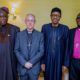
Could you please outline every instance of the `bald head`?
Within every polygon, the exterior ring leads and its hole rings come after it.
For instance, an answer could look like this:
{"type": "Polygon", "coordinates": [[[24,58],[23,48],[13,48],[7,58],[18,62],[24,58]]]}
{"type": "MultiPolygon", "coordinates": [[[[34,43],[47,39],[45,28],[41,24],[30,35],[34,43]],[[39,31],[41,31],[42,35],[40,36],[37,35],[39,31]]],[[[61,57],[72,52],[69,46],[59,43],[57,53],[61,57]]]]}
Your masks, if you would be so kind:
{"type": "Polygon", "coordinates": [[[34,20],[32,21],[35,22],[35,15],[30,13],[31,14],[27,14],[26,17],[26,19],[30,20],[34,20]]]}
{"type": "Polygon", "coordinates": [[[35,15],[33,14],[27,14],[25,19],[25,23],[26,25],[28,30],[33,30],[33,29],[35,25],[35,20],[36,22],[35,17],[35,15]]]}

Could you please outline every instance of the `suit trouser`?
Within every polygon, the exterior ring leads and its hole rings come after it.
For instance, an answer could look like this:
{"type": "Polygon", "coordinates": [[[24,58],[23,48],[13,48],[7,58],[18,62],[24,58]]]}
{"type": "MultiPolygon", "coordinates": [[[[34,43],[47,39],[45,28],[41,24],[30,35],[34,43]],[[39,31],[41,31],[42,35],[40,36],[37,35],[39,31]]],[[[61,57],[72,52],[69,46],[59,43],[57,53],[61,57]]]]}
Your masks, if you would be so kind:
{"type": "Polygon", "coordinates": [[[70,72],[69,76],[70,74],[69,79],[70,80],[80,80],[80,60],[78,59],[74,59],[71,61],[70,72]]]}
{"type": "Polygon", "coordinates": [[[20,80],[38,80],[39,75],[36,75],[30,72],[25,75],[23,76],[20,76],[20,80]]]}

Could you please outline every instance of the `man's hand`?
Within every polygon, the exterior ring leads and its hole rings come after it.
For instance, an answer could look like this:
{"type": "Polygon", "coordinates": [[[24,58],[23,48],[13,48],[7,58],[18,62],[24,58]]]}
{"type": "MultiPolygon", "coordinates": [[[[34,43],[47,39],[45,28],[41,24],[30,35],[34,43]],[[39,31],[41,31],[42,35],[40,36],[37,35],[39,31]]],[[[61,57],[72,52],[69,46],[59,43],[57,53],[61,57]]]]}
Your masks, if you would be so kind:
{"type": "Polygon", "coordinates": [[[62,66],[62,70],[63,74],[64,72],[68,72],[68,68],[66,66],[62,66]]]}
{"type": "Polygon", "coordinates": [[[45,71],[45,64],[41,64],[41,69],[44,73],[45,71]]]}
{"type": "Polygon", "coordinates": [[[32,68],[33,65],[29,62],[28,61],[25,65],[26,68],[28,69],[32,68]]]}
{"type": "MultiPolygon", "coordinates": [[[[68,76],[67,77],[66,76],[66,74],[68,75],[68,71],[69,72],[67,67],[66,66],[62,66],[62,80],[66,80],[65,79],[65,76],[66,78],[68,78],[68,76]]],[[[67,80],[69,79],[67,79],[66,79],[67,80]]]]}

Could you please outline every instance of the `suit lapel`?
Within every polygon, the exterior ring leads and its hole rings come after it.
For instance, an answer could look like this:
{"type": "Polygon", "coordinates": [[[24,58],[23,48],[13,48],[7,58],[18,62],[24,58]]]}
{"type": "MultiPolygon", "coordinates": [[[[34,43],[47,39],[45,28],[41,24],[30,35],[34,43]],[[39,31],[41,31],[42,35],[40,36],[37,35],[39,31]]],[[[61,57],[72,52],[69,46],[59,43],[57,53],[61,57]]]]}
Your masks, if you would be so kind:
{"type": "Polygon", "coordinates": [[[32,42],[31,53],[33,52],[36,42],[36,31],[34,30],[32,34],[32,42]]]}
{"type": "Polygon", "coordinates": [[[75,28],[72,33],[72,39],[74,45],[75,34],[76,32],[76,28],[75,28]]]}
{"type": "Polygon", "coordinates": [[[72,42],[72,53],[73,55],[74,43],[75,36],[76,30],[78,28],[76,28],[72,31],[71,35],[72,34],[71,40],[72,42]]]}
{"type": "Polygon", "coordinates": [[[24,39],[23,37],[24,41],[23,39],[24,43],[25,47],[26,47],[26,51],[28,51],[27,48],[27,39],[28,41],[27,31],[25,29],[24,34],[24,39]]]}

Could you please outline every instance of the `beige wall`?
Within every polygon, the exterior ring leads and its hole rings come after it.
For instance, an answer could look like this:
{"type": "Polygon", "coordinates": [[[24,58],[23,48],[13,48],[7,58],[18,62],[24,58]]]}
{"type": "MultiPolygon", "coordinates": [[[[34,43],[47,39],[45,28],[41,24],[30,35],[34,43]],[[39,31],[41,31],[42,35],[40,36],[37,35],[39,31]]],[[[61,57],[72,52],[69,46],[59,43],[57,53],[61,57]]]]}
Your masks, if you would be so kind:
{"type": "Polygon", "coordinates": [[[63,23],[67,25],[71,28],[76,26],[76,24],[75,20],[76,16],[80,11],[80,0],[0,0],[0,7],[5,6],[7,6],[10,10],[11,13],[12,5],[14,2],[15,4],[18,3],[18,5],[16,9],[16,16],[17,16],[15,20],[12,19],[10,14],[9,22],[18,26],[22,29],[21,30],[25,29],[24,19],[27,13],[31,13],[35,14],[37,20],[36,23],[37,21],[36,25],[36,29],[41,30],[41,26],[45,23],[49,23],[50,21],[50,12],[53,7],[60,7],[62,10],[62,16],[61,23],[63,23]]]}
{"type": "Polygon", "coordinates": [[[37,20],[36,27],[39,31],[40,30],[42,25],[45,23],[51,22],[50,21],[50,15],[49,17],[51,9],[54,7],[59,7],[61,8],[63,13],[61,21],[61,23],[63,23],[67,25],[71,28],[76,26],[75,19],[75,18],[78,12],[79,14],[80,10],[80,3],[79,5],[80,1],[80,0],[0,0],[0,6],[5,6],[9,7],[9,8],[11,12],[12,4],[13,3],[18,3],[18,5],[16,9],[16,14],[17,18],[14,20],[11,18],[9,18],[9,22],[14,24],[18,26],[22,29],[23,29],[25,28],[24,19],[27,13],[31,13],[35,14],[37,20]]]}

